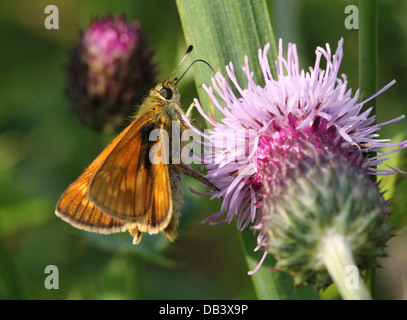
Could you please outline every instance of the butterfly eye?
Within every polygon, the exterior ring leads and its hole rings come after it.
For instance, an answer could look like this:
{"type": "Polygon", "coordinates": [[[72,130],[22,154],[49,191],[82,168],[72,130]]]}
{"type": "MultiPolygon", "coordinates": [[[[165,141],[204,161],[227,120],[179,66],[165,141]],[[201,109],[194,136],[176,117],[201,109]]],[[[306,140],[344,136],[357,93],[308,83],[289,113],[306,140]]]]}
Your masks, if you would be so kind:
{"type": "Polygon", "coordinates": [[[159,92],[160,95],[165,99],[169,100],[171,99],[173,95],[173,91],[170,89],[166,87],[163,87],[159,92]]]}

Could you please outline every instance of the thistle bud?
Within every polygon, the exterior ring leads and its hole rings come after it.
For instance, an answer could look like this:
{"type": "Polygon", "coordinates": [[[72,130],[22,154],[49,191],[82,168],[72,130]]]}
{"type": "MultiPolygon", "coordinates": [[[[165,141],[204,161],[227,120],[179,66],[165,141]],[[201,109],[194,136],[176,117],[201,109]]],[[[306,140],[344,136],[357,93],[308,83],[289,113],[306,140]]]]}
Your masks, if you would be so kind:
{"type": "Polygon", "coordinates": [[[147,48],[147,36],[140,31],[140,23],[136,21],[128,23],[122,14],[114,18],[109,15],[101,19],[93,21],[87,29],[81,31],[79,41],[72,50],[68,67],[68,83],[67,94],[78,117],[82,122],[96,130],[113,131],[120,131],[126,123],[126,119],[134,112],[134,107],[150,88],[155,85],[155,72],[151,60],[153,55],[147,48]]]}
{"type": "MultiPolygon", "coordinates": [[[[302,141],[297,139],[293,144],[286,145],[284,159],[290,158],[291,162],[282,162],[264,163],[261,170],[264,177],[275,177],[276,169],[280,175],[279,179],[264,179],[263,196],[264,201],[261,210],[259,229],[264,236],[263,243],[267,251],[275,256],[277,260],[276,269],[288,272],[293,275],[296,285],[305,284],[315,284],[317,289],[322,289],[331,284],[337,273],[342,277],[337,286],[344,284],[343,277],[348,266],[356,267],[360,270],[376,266],[377,258],[385,256],[385,245],[391,236],[392,227],[388,223],[388,206],[379,190],[378,185],[371,180],[366,172],[355,166],[350,165],[346,158],[327,147],[321,150],[321,145],[315,141],[302,141]],[[303,156],[299,156],[295,150],[301,150],[303,156]]],[[[265,158],[277,160],[279,152],[272,152],[265,158]]],[[[347,292],[342,295],[347,298],[347,292]]]]}

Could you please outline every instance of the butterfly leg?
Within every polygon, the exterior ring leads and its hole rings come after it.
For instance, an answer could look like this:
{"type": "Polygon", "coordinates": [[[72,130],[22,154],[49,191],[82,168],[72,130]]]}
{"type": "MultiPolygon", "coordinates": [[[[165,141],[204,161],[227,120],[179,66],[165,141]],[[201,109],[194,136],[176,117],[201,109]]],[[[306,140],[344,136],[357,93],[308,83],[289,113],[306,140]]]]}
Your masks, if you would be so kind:
{"type": "MultiPolygon", "coordinates": [[[[190,119],[191,124],[192,123],[195,123],[203,133],[204,129],[196,120],[191,118],[191,115],[194,108],[198,108],[197,107],[195,102],[192,102],[190,106],[188,108],[185,114],[188,119],[190,119]]],[[[214,123],[219,123],[215,120],[213,119],[215,118],[208,115],[206,115],[210,120],[210,121],[214,123]]],[[[185,126],[185,123],[184,124],[185,126]]]]}
{"type": "Polygon", "coordinates": [[[188,108],[185,114],[188,119],[190,119],[191,114],[193,110],[193,109],[197,107],[195,102],[193,101],[188,108]]]}
{"type": "Polygon", "coordinates": [[[180,171],[189,176],[203,183],[208,187],[215,191],[219,191],[219,189],[208,180],[199,172],[182,163],[178,164],[173,164],[173,166],[175,166],[180,169],[180,171]]]}
{"type": "Polygon", "coordinates": [[[128,229],[130,233],[133,237],[133,244],[135,245],[140,243],[142,236],[142,234],[137,227],[132,227],[128,229]]]}

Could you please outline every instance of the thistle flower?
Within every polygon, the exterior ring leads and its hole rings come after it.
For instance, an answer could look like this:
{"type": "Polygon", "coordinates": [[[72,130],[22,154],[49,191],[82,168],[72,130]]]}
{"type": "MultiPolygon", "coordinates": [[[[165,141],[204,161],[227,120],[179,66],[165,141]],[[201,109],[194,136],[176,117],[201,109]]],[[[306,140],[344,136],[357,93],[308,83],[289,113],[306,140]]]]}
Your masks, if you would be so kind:
{"type": "Polygon", "coordinates": [[[201,133],[196,128],[192,129],[205,138],[204,164],[208,172],[206,176],[221,191],[210,191],[211,197],[223,199],[221,210],[204,221],[214,224],[229,222],[236,218],[238,227],[241,231],[251,223],[259,232],[257,249],[262,248],[276,256],[278,260],[277,268],[293,274],[297,283],[316,283],[318,288],[326,287],[331,282],[324,259],[332,247],[322,250],[329,239],[336,239],[340,236],[345,247],[349,249],[359,267],[367,267],[375,263],[375,258],[384,255],[383,246],[389,238],[390,228],[387,223],[388,208],[376,184],[369,179],[369,175],[389,175],[396,171],[376,168],[391,153],[407,147],[407,141],[391,144],[388,139],[378,139],[377,131],[384,125],[400,120],[405,116],[380,124],[374,124],[375,116],[369,116],[372,108],[362,111],[362,107],[393,84],[394,80],[373,96],[358,104],[359,91],[352,95],[345,75],[337,76],[343,55],[341,38],[336,52],[333,56],[329,46],[317,48],[315,65],[308,72],[299,69],[298,55],[294,44],[288,45],[287,59],[283,57],[282,41],[279,42],[279,56],[276,62],[277,78],[273,78],[267,57],[269,45],[259,52],[259,59],[265,82],[264,87],[257,85],[249,68],[247,56],[242,68],[248,80],[247,89],[242,89],[236,79],[232,62],[225,69],[240,96],[236,96],[224,77],[219,72],[212,80],[212,87],[203,86],[213,102],[225,117],[218,122],[206,115],[196,99],[197,108],[213,128],[201,133]],[[391,146],[396,148],[385,154],[378,148],[391,146]],[[327,61],[325,69],[320,66],[323,59],[327,61]],[[378,155],[368,157],[371,152],[378,155]]]}
{"type": "Polygon", "coordinates": [[[68,67],[68,84],[67,93],[80,120],[96,130],[117,131],[122,129],[128,116],[133,112],[133,105],[137,103],[149,89],[155,85],[155,78],[156,74],[151,63],[152,54],[147,48],[147,36],[140,31],[140,23],[136,21],[127,23],[123,15],[119,15],[115,18],[109,15],[101,19],[93,21],[88,28],[81,32],[79,42],[72,50],[68,67]]]}

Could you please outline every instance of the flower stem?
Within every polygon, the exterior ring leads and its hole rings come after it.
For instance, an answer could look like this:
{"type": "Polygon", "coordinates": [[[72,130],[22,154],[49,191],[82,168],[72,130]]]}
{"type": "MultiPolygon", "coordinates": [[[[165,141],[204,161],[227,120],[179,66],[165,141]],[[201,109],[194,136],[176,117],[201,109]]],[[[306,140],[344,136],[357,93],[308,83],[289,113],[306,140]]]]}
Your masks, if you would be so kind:
{"type": "Polygon", "coordinates": [[[354,260],[351,246],[344,236],[336,233],[333,234],[329,234],[324,238],[322,240],[319,254],[323,263],[327,269],[339,291],[342,297],[347,300],[371,300],[370,294],[364,284],[354,260]]]}

